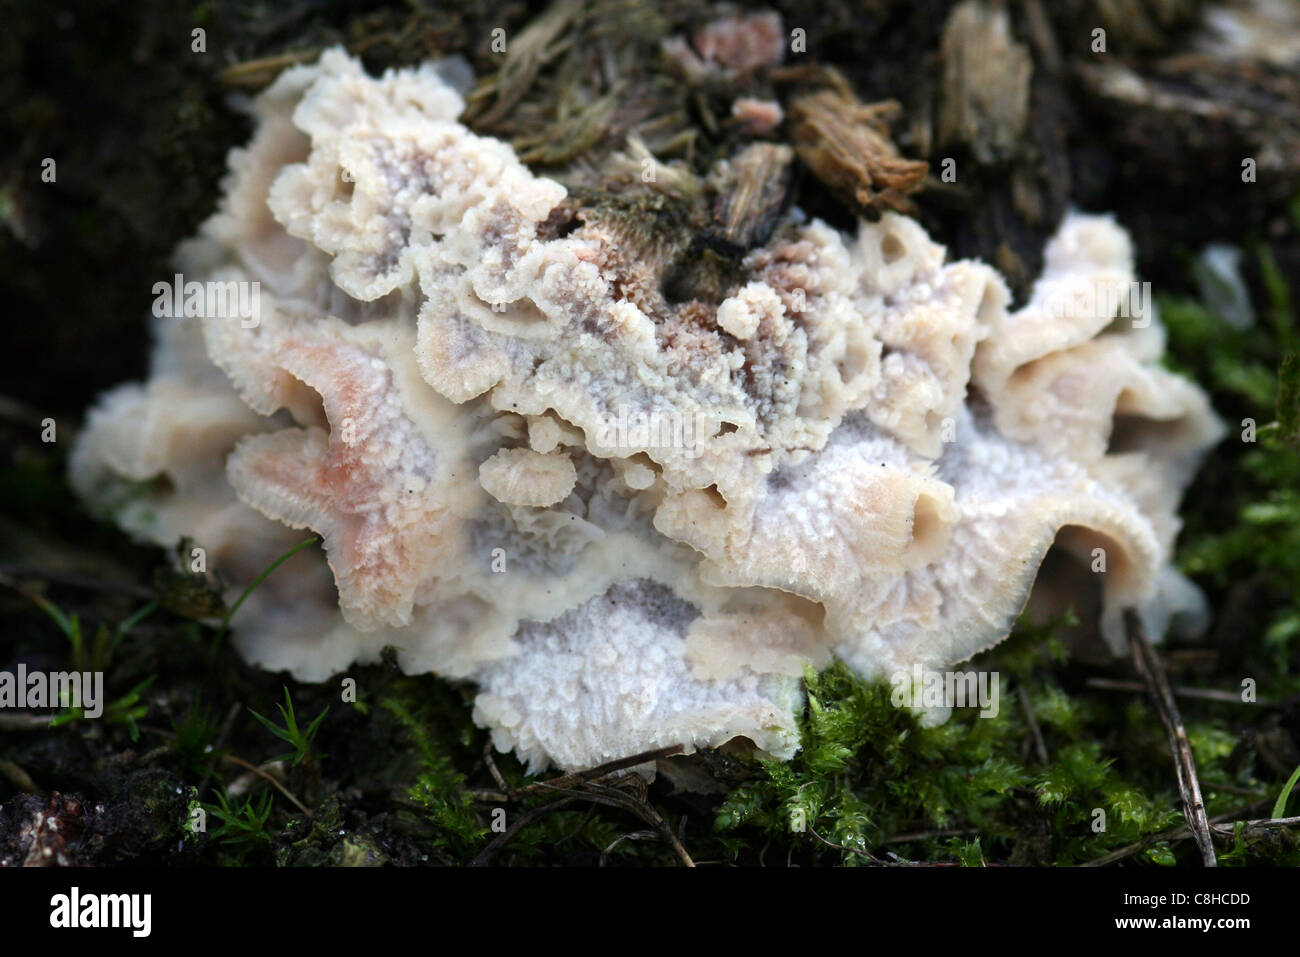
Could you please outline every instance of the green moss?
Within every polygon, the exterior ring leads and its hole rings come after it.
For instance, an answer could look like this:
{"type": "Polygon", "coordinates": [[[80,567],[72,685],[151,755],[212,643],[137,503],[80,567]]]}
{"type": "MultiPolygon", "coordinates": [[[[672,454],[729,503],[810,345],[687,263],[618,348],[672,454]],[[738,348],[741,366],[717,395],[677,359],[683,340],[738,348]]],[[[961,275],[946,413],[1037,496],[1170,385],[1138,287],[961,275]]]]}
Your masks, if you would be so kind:
{"type": "MultiPolygon", "coordinates": [[[[952,860],[969,865],[991,860],[1039,864],[1083,864],[1181,825],[1183,818],[1160,718],[1143,701],[1066,691],[1051,672],[1057,641],[1044,639],[1040,629],[1026,629],[1002,651],[979,659],[970,667],[998,671],[1004,682],[1000,712],[991,718],[960,711],[941,727],[923,728],[909,711],[893,706],[887,686],[863,682],[839,665],[820,675],[808,675],[809,705],[801,729],[804,748],[791,762],[762,762],[764,775],[730,793],[715,814],[716,830],[746,839],[727,846],[733,860],[744,863],[755,847],[777,845],[805,863],[859,863],[891,860],[952,860]],[[1050,757],[1045,766],[1030,757],[1028,713],[1018,705],[1015,683],[1023,684],[1050,757]]],[[[1238,762],[1238,737],[1221,718],[1191,723],[1189,732],[1212,814],[1241,805],[1240,790],[1264,789],[1238,762]]],[[[1146,859],[1169,864],[1185,851],[1177,841],[1147,848],[1146,859]]]]}
{"type": "Polygon", "coordinates": [[[435,827],[431,842],[432,849],[462,856],[476,852],[488,830],[477,817],[472,797],[465,791],[466,781],[449,756],[449,744],[458,751],[473,740],[473,729],[462,725],[452,741],[448,741],[446,722],[448,712],[429,700],[407,701],[397,697],[387,697],[380,704],[396,717],[420,756],[421,768],[410,790],[410,798],[423,810],[435,827]]]}

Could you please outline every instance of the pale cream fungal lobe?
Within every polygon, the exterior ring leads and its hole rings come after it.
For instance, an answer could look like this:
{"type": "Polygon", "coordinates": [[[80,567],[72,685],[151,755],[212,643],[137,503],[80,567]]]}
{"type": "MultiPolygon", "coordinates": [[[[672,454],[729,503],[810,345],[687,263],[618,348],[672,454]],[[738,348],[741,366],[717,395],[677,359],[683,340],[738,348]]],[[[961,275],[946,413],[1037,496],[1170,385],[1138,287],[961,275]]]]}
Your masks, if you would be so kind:
{"type": "Polygon", "coordinates": [[[576,482],[576,471],[570,458],[562,452],[541,453],[527,449],[501,449],[479,466],[479,482],[492,497],[505,504],[542,507],[556,504],[568,496],[576,482]]]}
{"type": "MultiPolygon", "coordinates": [[[[220,209],[177,256],[188,278],[261,283],[257,323],[220,316],[160,320],[150,380],[110,392],[93,411],[71,461],[74,486],[136,536],[169,547],[184,535],[206,548],[224,580],[239,588],[312,532],[323,541],[275,571],[234,617],[236,643],[250,661],[315,681],[395,647],[401,666],[476,683],[475,718],[532,765],[576,768],[666,745],[711,746],[742,734],[778,757],[795,752],[803,670],[840,659],[870,678],[914,666],[948,667],[1003,639],[1028,598],[1049,547],[1090,562],[1100,548],[1098,627],[1115,641],[1122,609],[1136,606],[1153,630],[1196,606],[1196,593],[1169,568],[1180,491],[1222,430],[1198,388],[1159,366],[1164,341],[1157,316],[1124,307],[1135,279],[1128,237],[1110,217],[1070,213],[1046,250],[1044,273],[1026,305],[1013,311],[1003,279],[982,262],[952,261],[915,221],[891,212],[847,238],[820,221],[791,216],[740,262],[742,275],[709,303],[666,295],[663,259],[631,254],[620,225],[590,210],[561,230],[566,189],[529,171],[505,143],[477,136],[457,121],[463,102],[434,63],[373,78],[338,50],[283,74],[251,107],[258,126],[249,147],[234,151],[220,209]]],[[[740,72],[779,59],[780,22],[741,20],[711,27],[698,49],[712,65],[740,72]]]]}

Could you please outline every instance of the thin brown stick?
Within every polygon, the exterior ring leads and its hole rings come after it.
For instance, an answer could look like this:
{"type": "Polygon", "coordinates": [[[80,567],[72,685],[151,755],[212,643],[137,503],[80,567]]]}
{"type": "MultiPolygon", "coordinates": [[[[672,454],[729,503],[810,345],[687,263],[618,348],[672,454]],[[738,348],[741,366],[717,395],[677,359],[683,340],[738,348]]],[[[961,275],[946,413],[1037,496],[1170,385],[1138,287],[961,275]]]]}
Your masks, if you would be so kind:
{"type": "Polygon", "coordinates": [[[242,711],[242,702],[237,701],[232,704],[225,717],[222,726],[212,744],[213,753],[203,777],[200,781],[198,788],[199,794],[201,795],[216,772],[217,765],[222,755],[222,749],[232,729],[235,720],[242,711]]]}
{"type": "Polygon", "coordinates": [[[629,811],[656,829],[683,865],[687,867],[694,867],[695,863],[668,823],[648,801],[631,795],[620,789],[595,782],[586,782],[576,789],[559,789],[575,798],[593,801],[629,811]]]}
{"type": "Polygon", "coordinates": [[[823,837],[810,825],[807,830],[819,841],[827,846],[844,852],[857,854],[866,857],[875,864],[886,867],[939,867],[947,865],[940,862],[916,862],[903,860],[892,852],[888,852],[895,860],[883,860],[866,851],[835,843],[823,837]]]}
{"type": "Polygon", "coordinates": [[[1154,834],[1095,859],[1080,865],[1086,867],[1100,867],[1114,863],[1140,852],[1153,844],[1169,841],[1184,839],[1192,834],[1185,826],[1154,834]]]}
{"type": "Polygon", "coordinates": [[[483,752],[483,760],[489,772],[500,789],[504,792],[509,792],[509,787],[503,776],[497,766],[492,756],[492,746],[491,742],[487,742],[484,747],[483,752]]]}
{"type": "Polygon", "coordinates": [[[1131,609],[1126,612],[1125,620],[1135,665],[1145,681],[1166,730],[1171,750],[1175,759],[1175,767],[1186,820],[1201,853],[1204,866],[1211,867],[1217,866],[1208,816],[1201,792],[1194,758],[1182,719],[1162,665],[1146,637],[1144,629],[1135,611],[1131,609]]]}
{"type": "Polygon", "coordinates": [[[465,788],[463,793],[468,794],[474,801],[483,803],[494,804],[509,803],[512,799],[511,792],[481,788],[465,788]]]}
{"type": "MultiPolygon", "coordinates": [[[[1080,866],[1091,867],[1105,866],[1140,852],[1155,843],[1185,840],[1194,836],[1190,829],[1184,826],[1153,834],[1086,863],[1080,866]]],[[[1239,815],[1270,804],[1267,799],[1215,817],[1210,820],[1211,832],[1217,836],[1233,836],[1239,815]]],[[[1249,828],[1258,831],[1276,827],[1287,826],[1300,821],[1297,817],[1277,819],[1257,819],[1245,821],[1249,828]]]]}
{"type": "Polygon", "coordinates": [[[1225,837],[1233,837],[1236,833],[1236,826],[1243,823],[1248,836],[1273,829],[1300,825],[1300,816],[1293,816],[1284,818],[1267,818],[1212,824],[1212,828],[1216,834],[1225,837]]]}
{"type": "Polygon", "coordinates": [[[966,836],[980,833],[974,828],[956,828],[901,834],[892,836],[881,841],[882,845],[898,844],[937,838],[966,836]]]}
{"type": "Polygon", "coordinates": [[[1038,0],[1021,0],[1027,28],[1027,33],[1037,55],[1035,64],[1050,73],[1059,73],[1062,68],[1062,55],[1050,25],[1050,21],[1038,0]]]}
{"type": "Polygon", "coordinates": [[[547,813],[562,808],[577,799],[573,797],[565,797],[556,801],[530,809],[522,814],[510,827],[491,842],[471,861],[469,866],[474,867],[485,866],[498,851],[521,830],[533,821],[547,813]]]}
{"type": "MultiPolygon", "coordinates": [[[[468,792],[480,801],[518,800],[544,791],[564,795],[559,801],[528,810],[503,833],[495,839],[471,862],[471,866],[483,866],[521,829],[543,814],[579,800],[601,804],[629,811],[654,828],[656,835],[667,843],[684,866],[695,867],[694,862],[679,838],[668,823],[649,802],[629,794],[618,788],[602,784],[600,780],[618,772],[656,759],[680,753],[684,748],[680,745],[674,745],[565,775],[546,781],[539,781],[520,789],[496,791],[485,789],[473,789],[468,792]]],[[[498,778],[498,784],[505,785],[504,778],[498,778]]]]}
{"type": "Polygon", "coordinates": [[[808,825],[807,830],[820,842],[829,847],[843,852],[856,854],[867,858],[874,863],[883,866],[892,866],[887,862],[883,861],[876,857],[869,851],[850,847],[833,842],[819,834],[815,829],[808,825]]]}
{"type": "Polygon", "coordinates": [[[1017,683],[1017,690],[1019,699],[1026,716],[1027,722],[1030,728],[1039,760],[1041,764],[1045,765],[1049,764],[1049,756],[1043,735],[1035,714],[1027,691],[1023,684],[1017,683]]]}
{"type": "Polygon", "coordinates": [[[685,748],[679,744],[646,752],[581,771],[568,774],[545,781],[540,781],[509,792],[512,797],[517,798],[548,790],[561,790],[648,762],[682,753],[685,748]]]}
{"type": "Polygon", "coordinates": [[[627,833],[617,838],[605,848],[602,850],[600,858],[600,866],[604,868],[608,856],[617,846],[626,841],[658,840],[660,836],[656,831],[637,831],[627,833]]]}
{"type": "MultiPolygon", "coordinates": [[[[1239,693],[1214,689],[1204,689],[1174,686],[1171,690],[1176,697],[1205,700],[1233,704],[1245,704],[1239,693]]],[[[1095,677],[1086,680],[1086,686],[1100,690],[1145,693],[1148,688],[1142,683],[1095,677]]],[[[1251,706],[1276,707],[1276,702],[1260,699],[1250,702],[1251,706]]]]}
{"type": "Polygon", "coordinates": [[[51,720],[57,716],[57,711],[46,714],[17,713],[13,714],[0,714],[0,730],[11,731],[40,730],[49,728],[51,720]]]}
{"type": "Polygon", "coordinates": [[[223,70],[219,75],[220,81],[226,85],[258,88],[271,82],[279,72],[294,65],[315,60],[320,50],[313,48],[308,50],[294,51],[235,64],[223,70]]]}
{"type": "Polygon", "coordinates": [[[1183,722],[1163,668],[1146,637],[1142,624],[1134,610],[1130,609],[1125,612],[1125,623],[1135,666],[1147,684],[1149,692],[1164,725],[1175,760],[1175,766],[1186,819],[1200,850],[1204,866],[1214,868],[1217,864],[1207,812],[1202,798],[1193,755],[1183,722]]]}
{"type": "Polygon", "coordinates": [[[668,757],[682,752],[684,748],[680,744],[643,753],[544,781],[538,781],[518,789],[510,789],[491,758],[489,752],[485,749],[485,763],[498,785],[498,789],[482,788],[466,788],[464,792],[468,794],[476,801],[498,804],[525,798],[544,791],[563,791],[585,782],[603,778],[622,770],[664,757],[668,757]]]}
{"type": "Polygon", "coordinates": [[[222,760],[242,767],[260,776],[269,782],[309,818],[313,816],[311,811],[296,798],[284,785],[268,772],[237,756],[226,754],[222,756],[222,760]]]}

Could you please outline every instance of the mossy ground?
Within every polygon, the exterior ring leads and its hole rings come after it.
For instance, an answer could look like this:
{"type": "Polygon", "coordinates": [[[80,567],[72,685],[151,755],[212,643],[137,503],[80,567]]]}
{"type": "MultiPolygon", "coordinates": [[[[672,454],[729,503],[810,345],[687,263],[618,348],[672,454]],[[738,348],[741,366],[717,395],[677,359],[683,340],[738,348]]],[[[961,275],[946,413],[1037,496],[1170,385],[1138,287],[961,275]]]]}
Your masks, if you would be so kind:
{"type": "MultiPolygon", "coordinates": [[[[391,4],[361,15],[348,3],[288,5],[272,18],[258,4],[76,6],[71,26],[48,23],[27,7],[5,9],[4,96],[25,107],[10,120],[16,149],[0,183],[0,274],[12,312],[0,446],[0,667],[71,668],[96,656],[106,666],[110,717],[43,728],[0,727],[0,861],[17,852],[24,823],[41,807],[61,815],[69,860],[105,864],[670,864],[680,860],[663,829],[700,865],[1077,864],[1115,859],[1130,867],[1193,863],[1164,729],[1146,694],[1098,686],[1098,680],[1134,682],[1133,667],[1070,653],[1063,628],[1026,627],[976,664],[1002,675],[1001,712],[987,719],[966,711],[931,729],[840,668],[810,678],[803,751],[790,763],[766,762],[732,748],[679,759],[647,789],[634,778],[517,793],[532,782],[511,756],[495,754],[469,718],[469,689],[383,665],[356,669],[323,685],[301,685],[245,666],[211,625],[212,584],[181,573],[176,555],[136,546],[83,510],[63,481],[66,454],[79,414],[99,390],[144,370],[146,294],[169,249],[210,211],[226,150],[248,133],[201,60],[164,53],[197,23],[246,61],[340,38],[363,48],[373,67],[455,49],[481,59],[484,38],[498,22],[514,29],[536,13],[522,3],[457,9],[391,4]],[[19,183],[45,154],[59,155],[66,188],[40,193],[19,183]],[[286,685],[302,735],[287,745],[251,712],[280,724],[286,685]],[[57,442],[41,442],[41,418],[57,420],[57,442]],[[356,700],[344,701],[344,677],[355,680],[356,700]]],[[[1300,470],[1295,359],[1300,283],[1300,202],[1258,210],[1220,238],[1242,244],[1257,323],[1241,330],[1197,302],[1188,248],[1175,236],[1143,244],[1144,270],[1159,277],[1171,364],[1203,384],[1232,430],[1187,495],[1178,564],[1205,589],[1215,620],[1209,635],[1161,651],[1175,686],[1239,693],[1243,679],[1255,679],[1257,701],[1180,699],[1211,817],[1265,818],[1300,757],[1300,470]],[[1242,441],[1245,419],[1256,423],[1256,441],[1242,441]]],[[[831,12],[820,17],[841,61],[871,61],[869,85],[935,38],[933,26],[898,30],[868,58],[831,12]]],[[[1224,864],[1300,864],[1295,832],[1275,829],[1219,841],[1224,864]]],[[[1099,205],[1143,216],[1142,197],[1093,189],[1099,205]]],[[[811,184],[802,199],[813,210],[834,205],[811,184]]],[[[1219,203],[1213,221],[1234,222],[1219,203]]]]}

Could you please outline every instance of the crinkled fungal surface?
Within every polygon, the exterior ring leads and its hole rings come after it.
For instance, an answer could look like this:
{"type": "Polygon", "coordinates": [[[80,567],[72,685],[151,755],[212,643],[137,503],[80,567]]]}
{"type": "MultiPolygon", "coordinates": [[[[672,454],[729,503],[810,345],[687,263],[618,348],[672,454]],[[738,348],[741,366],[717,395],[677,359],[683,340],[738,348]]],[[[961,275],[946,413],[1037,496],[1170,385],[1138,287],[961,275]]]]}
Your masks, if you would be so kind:
{"type": "Polygon", "coordinates": [[[719,302],[670,300],[658,262],[628,254],[617,225],[592,214],[566,231],[554,224],[566,189],[527,170],[504,143],[474,135],[457,121],[463,101],[432,64],[373,78],[336,50],[287,72],[254,102],[255,138],[232,156],[221,209],[177,255],[185,280],[260,283],[256,321],[220,314],[159,320],[152,377],[109,393],[92,412],[71,464],[75,487],[136,536],[165,545],[187,535],[206,548],[227,582],[245,583],[312,529],[324,542],[280,567],[234,617],[237,646],[250,661],[316,681],[395,647],[403,668],[477,683],[476,719],[533,766],[578,768],[667,744],[716,745],[741,734],[778,757],[794,753],[802,671],[840,658],[865,676],[886,677],[899,668],[950,666],[1004,638],[1053,544],[1090,562],[1104,548],[1102,631],[1114,642],[1120,610],[1136,606],[1159,632],[1171,614],[1195,609],[1195,594],[1168,566],[1181,488],[1221,429],[1200,391],[1161,368],[1162,331],[1151,315],[1115,315],[1134,274],[1128,237],[1110,218],[1071,213],[1061,225],[1029,303],[1013,312],[1001,277],[980,262],[951,262],[915,221],[890,213],[849,238],[796,212],[742,262],[743,274],[719,302]]]}

